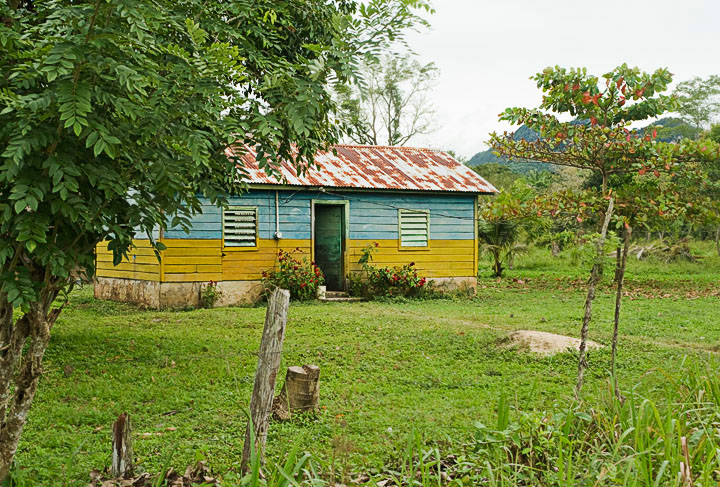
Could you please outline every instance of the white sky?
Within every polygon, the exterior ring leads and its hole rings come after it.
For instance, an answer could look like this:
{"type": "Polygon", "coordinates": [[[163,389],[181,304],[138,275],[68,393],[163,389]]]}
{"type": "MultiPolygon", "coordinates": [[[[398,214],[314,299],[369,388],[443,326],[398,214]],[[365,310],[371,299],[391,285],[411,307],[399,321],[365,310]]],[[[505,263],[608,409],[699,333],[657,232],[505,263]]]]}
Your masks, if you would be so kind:
{"type": "Polygon", "coordinates": [[[601,75],[624,62],[648,71],[667,66],[678,81],[720,73],[720,0],[438,0],[434,0],[436,14],[427,17],[433,28],[409,36],[408,42],[423,62],[434,61],[440,69],[440,77],[432,97],[436,105],[438,130],[432,134],[411,139],[409,145],[456,150],[460,155],[468,157],[487,148],[485,142],[490,132],[509,128],[498,123],[497,115],[508,106],[536,107],[540,101],[540,92],[528,77],[550,65],[585,67],[593,74],[601,75]]]}

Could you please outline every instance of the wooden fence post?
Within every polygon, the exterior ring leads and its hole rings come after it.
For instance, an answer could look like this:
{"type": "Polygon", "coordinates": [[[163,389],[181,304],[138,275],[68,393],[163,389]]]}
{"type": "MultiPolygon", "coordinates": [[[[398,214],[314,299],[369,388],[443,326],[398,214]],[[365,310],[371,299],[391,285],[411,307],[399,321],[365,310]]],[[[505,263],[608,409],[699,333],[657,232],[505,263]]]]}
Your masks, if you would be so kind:
{"type": "MultiPolygon", "coordinates": [[[[262,460],[274,395],[276,378],[280,363],[290,297],[289,291],[277,288],[271,293],[268,303],[263,333],[258,356],[258,363],[250,405],[250,416],[254,427],[256,451],[262,460]]],[[[250,447],[251,430],[249,421],[246,431],[241,466],[242,471],[247,471],[251,454],[250,447]]]]}
{"type": "Polygon", "coordinates": [[[111,475],[116,478],[122,478],[127,479],[133,477],[133,465],[132,432],[130,418],[127,413],[122,413],[113,424],[112,451],[112,458],[111,475]]]}

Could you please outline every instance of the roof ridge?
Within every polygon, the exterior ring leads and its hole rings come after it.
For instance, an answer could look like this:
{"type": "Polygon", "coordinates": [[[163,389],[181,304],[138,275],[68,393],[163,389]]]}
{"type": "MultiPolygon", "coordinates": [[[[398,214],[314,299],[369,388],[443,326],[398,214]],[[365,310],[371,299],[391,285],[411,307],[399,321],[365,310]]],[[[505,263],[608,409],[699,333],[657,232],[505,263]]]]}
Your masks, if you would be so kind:
{"type": "Polygon", "coordinates": [[[340,147],[359,148],[382,149],[405,150],[425,151],[432,152],[447,152],[440,149],[436,149],[424,147],[402,146],[380,145],[356,144],[335,144],[331,147],[340,147]]]}

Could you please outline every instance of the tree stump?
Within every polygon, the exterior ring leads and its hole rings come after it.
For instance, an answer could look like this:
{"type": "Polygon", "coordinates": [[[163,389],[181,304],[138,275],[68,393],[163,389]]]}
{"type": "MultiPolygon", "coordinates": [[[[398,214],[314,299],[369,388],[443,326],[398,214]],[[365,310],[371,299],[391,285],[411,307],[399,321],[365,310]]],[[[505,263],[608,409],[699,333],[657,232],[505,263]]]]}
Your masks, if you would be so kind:
{"type": "Polygon", "coordinates": [[[132,432],[130,418],[127,413],[122,413],[113,424],[112,451],[112,458],[111,475],[116,478],[122,478],[127,479],[133,477],[133,465],[132,432]]]}
{"type": "Polygon", "coordinates": [[[265,323],[258,356],[258,363],[250,405],[250,420],[246,430],[241,467],[242,471],[246,473],[251,457],[251,438],[254,437],[254,444],[256,452],[262,461],[272,407],[277,373],[280,365],[290,297],[289,291],[277,288],[272,293],[268,301],[265,323]]]}
{"type": "Polygon", "coordinates": [[[313,411],[317,408],[319,397],[319,380],[320,368],[316,365],[309,364],[301,367],[293,366],[288,368],[286,374],[285,382],[280,393],[273,401],[273,417],[278,420],[288,420],[293,412],[302,412],[313,411]]]}

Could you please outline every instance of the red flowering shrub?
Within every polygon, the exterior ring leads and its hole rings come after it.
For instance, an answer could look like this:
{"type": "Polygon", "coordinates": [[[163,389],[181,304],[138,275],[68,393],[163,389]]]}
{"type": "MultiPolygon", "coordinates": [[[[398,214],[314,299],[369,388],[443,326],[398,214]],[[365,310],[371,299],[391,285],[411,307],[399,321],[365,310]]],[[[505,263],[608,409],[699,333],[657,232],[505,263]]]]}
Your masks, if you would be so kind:
{"type": "Polygon", "coordinates": [[[217,301],[221,298],[223,293],[218,287],[218,282],[211,280],[207,284],[202,285],[201,289],[200,298],[201,304],[203,308],[213,308],[217,301]]]}
{"type": "Polygon", "coordinates": [[[420,295],[426,285],[427,281],[424,277],[419,277],[414,262],[400,266],[388,267],[377,267],[371,264],[373,254],[379,245],[375,242],[361,249],[362,255],[358,262],[363,266],[364,279],[353,284],[351,291],[368,297],[387,296],[398,296],[411,297],[420,295]]]}
{"type": "Polygon", "coordinates": [[[304,256],[301,261],[293,256],[296,252],[302,253],[301,249],[297,249],[291,253],[281,250],[278,253],[275,267],[262,273],[263,284],[266,292],[278,287],[289,290],[291,295],[291,299],[298,300],[307,300],[316,298],[318,286],[323,285],[325,281],[324,276],[320,268],[316,266],[314,262],[310,262],[304,256]]]}

